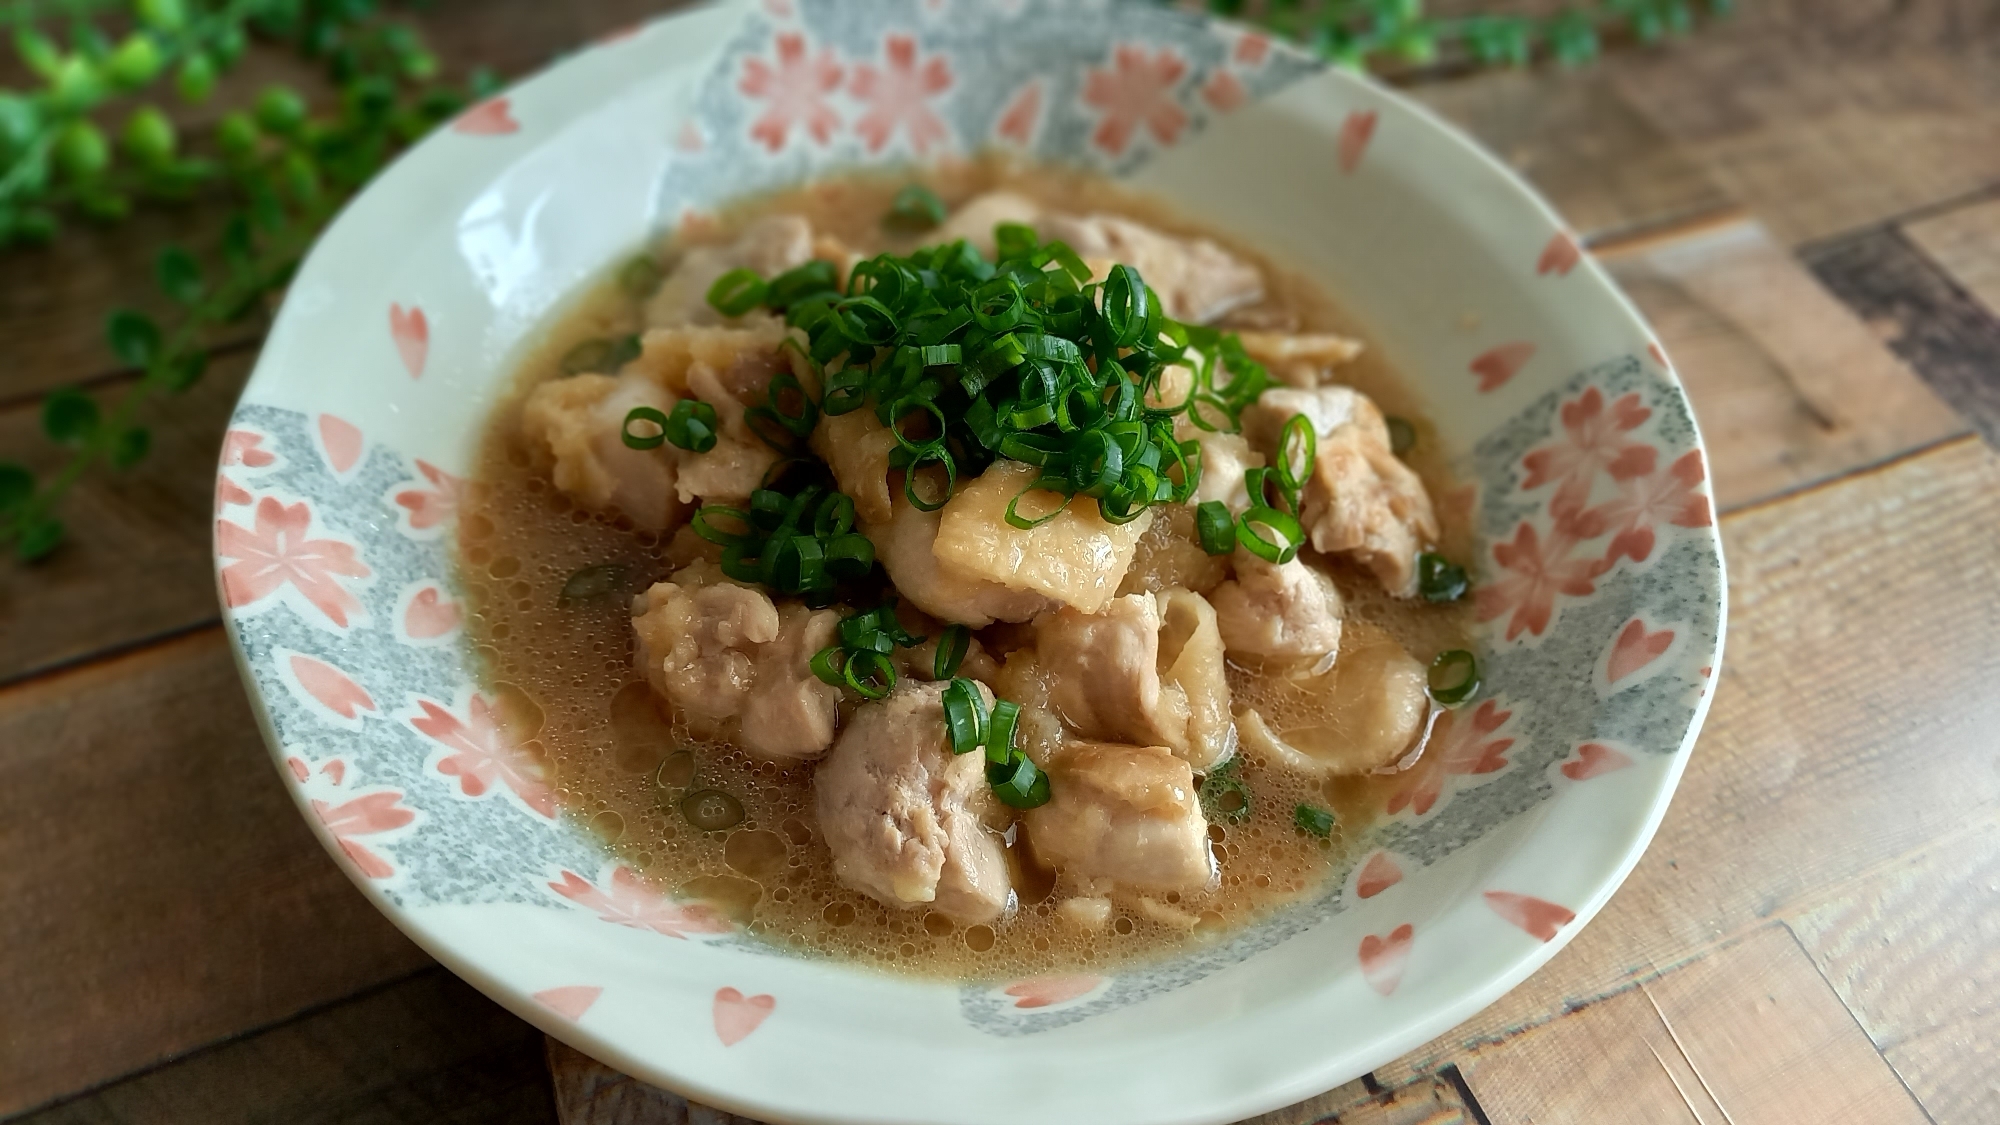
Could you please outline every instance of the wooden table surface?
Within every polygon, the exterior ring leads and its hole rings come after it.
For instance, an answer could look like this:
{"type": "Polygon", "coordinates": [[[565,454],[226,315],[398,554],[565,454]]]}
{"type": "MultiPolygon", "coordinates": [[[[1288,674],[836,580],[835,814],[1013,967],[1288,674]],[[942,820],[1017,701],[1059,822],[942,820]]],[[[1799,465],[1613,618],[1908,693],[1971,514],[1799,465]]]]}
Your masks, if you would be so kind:
{"type": "MultiPolygon", "coordinates": [[[[1639,867],[1601,915],[1543,970],[1483,1014],[1386,1068],[1260,1123],[1919,1123],[2000,1123],[2000,566],[2000,150],[2000,6],[1989,0],[1743,0],[1738,16],[1684,44],[1618,52],[1593,70],[1411,78],[1410,91],[1482,138],[1550,197],[1653,321],[1683,377],[1707,437],[1733,592],[1727,653],[1712,713],[1666,822],[1639,867]]],[[[258,340],[248,332],[218,339],[205,383],[157,411],[153,457],[133,474],[92,478],[69,501],[72,541],[44,566],[0,566],[0,1119],[27,1123],[618,1123],[722,1120],[553,1045],[438,967],[390,927],[326,859],[273,777],[218,626],[209,552],[214,451],[258,340]]],[[[57,455],[36,436],[39,393],[69,383],[113,394],[130,380],[98,341],[106,309],[151,303],[148,262],[163,240],[204,237],[217,215],[199,207],[0,256],[0,454],[45,466],[57,455]]],[[[422,18],[445,59],[517,72],[659,7],[641,0],[441,0],[422,18]]],[[[258,56],[204,115],[242,103],[287,61],[258,56]]]]}

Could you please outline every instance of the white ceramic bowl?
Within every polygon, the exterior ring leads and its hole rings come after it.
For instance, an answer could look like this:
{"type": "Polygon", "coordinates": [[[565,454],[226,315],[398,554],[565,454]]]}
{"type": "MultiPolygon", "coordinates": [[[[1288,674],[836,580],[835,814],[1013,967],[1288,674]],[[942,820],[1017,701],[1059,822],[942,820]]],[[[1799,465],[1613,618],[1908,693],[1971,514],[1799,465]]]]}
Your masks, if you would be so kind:
{"type": "Polygon", "coordinates": [[[1244,31],[1152,5],[1041,0],[743,0],[666,19],[592,47],[463,116],[405,156],[339,218],[299,273],[233,421],[218,479],[217,568],[235,650],[280,771],[337,862],[391,919],[440,960],[524,1018],[606,1062],[705,1102],[769,1120],[860,1123],[1225,1122],[1304,1098],[1409,1051],[1489,1003],[1548,959],[1610,896],[1655,831],[1705,711],[1722,632],[1725,592],[1700,443],[1682,391],[1643,322],[1525,185],[1447,126],[1393,94],[1244,31]],[[581,283],[658,231],[732,196],[846,166],[949,155],[992,144],[1097,166],[1235,233],[1322,280],[1419,387],[1469,489],[1443,500],[1474,512],[1487,692],[1453,717],[1345,875],[1323,895],[1203,952],[1114,974],[940,985],[780,955],[737,934],[703,933],[554,811],[545,782],[494,726],[469,670],[448,550],[453,511],[480,424],[529,333],[581,283]]]}

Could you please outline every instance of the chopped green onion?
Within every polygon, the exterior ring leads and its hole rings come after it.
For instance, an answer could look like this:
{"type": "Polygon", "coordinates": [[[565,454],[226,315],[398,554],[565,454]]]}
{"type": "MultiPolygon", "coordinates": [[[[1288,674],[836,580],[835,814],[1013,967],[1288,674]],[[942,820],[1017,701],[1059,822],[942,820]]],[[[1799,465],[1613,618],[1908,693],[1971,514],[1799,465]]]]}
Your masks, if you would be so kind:
{"type": "Polygon", "coordinates": [[[965,625],[956,623],[946,627],[940,635],[933,662],[933,680],[942,680],[955,676],[969,649],[971,638],[970,631],[965,625]]]}
{"type": "Polygon", "coordinates": [[[1249,819],[1252,809],[1250,788],[1240,777],[1240,758],[1233,757],[1221,765],[1208,771],[1198,789],[1198,798],[1209,820],[1231,823],[1241,823],[1249,819]]]}
{"type": "Polygon", "coordinates": [[[570,348],[563,356],[559,366],[565,375],[591,373],[614,374],[631,360],[638,357],[643,350],[638,336],[630,334],[613,338],[596,338],[583,341],[570,348]]]}
{"type": "Polygon", "coordinates": [[[1047,803],[1051,796],[1048,778],[1024,753],[1016,750],[1002,763],[987,762],[986,771],[988,781],[996,797],[1003,803],[1015,808],[1024,809],[1034,808],[1047,803]]]}
{"type": "Polygon", "coordinates": [[[630,260],[618,270],[617,281],[620,287],[627,295],[642,300],[652,295],[658,288],[664,276],[659,264],[649,255],[640,255],[630,260]]]}
{"type": "Polygon", "coordinates": [[[718,417],[713,405],[694,399],[682,399],[677,403],[663,425],[665,439],[676,447],[698,453],[706,452],[714,448],[718,439],[718,417]]]}
{"type": "Polygon", "coordinates": [[[768,287],[756,271],[746,268],[737,268],[724,273],[712,284],[706,296],[708,303],[724,316],[733,317],[741,316],[764,303],[768,294],[768,287]]]}
{"type": "Polygon", "coordinates": [[[1279,439],[1275,466],[1271,470],[1278,482],[1293,513],[1298,514],[1300,509],[1299,498],[1306,483],[1311,477],[1316,463],[1316,434],[1310,419],[1302,413],[1295,415],[1285,423],[1279,439]]]}
{"type": "Polygon", "coordinates": [[[1438,653],[1429,667],[1427,678],[1430,696],[1437,702],[1448,706],[1460,703],[1474,695],[1482,684],[1477,658],[1470,651],[1455,649],[1438,653]]]}
{"type": "Polygon", "coordinates": [[[1021,708],[1019,704],[1005,700],[996,700],[989,718],[985,746],[986,759],[990,763],[1005,763],[1013,754],[1021,752],[1013,745],[1021,708]]]}
{"type": "Polygon", "coordinates": [[[953,678],[945,687],[942,698],[947,729],[954,754],[965,754],[980,749],[987,739],[987,716],[978,689],[972,681],[962,678],[953,678]]]}
{"type": "Polygon", "coordinates": [[[776,276],[768,283],[765,302],[774,307],[784,309],[809,298],[822,295],[838,296],[839,282],[836,266],[822,259],[813,259],[776,276]]]}
{"type": "Polygon", "coordinates": [[[1390,442],[1391,452],[1398,456],[1404,455],[1414,447],[1417,439],[1417,433],[1412,423],[1405,419],[1397,416],[1387,416],[1385,420],[1390,442]]]}
{"type": "Polygon", "coordinates": [[[893,199],[883,221],[884,225],[915,230],[927,230],[944,222],[949,212],[945,204],[934,192],[922,185],[913,183],[901,189],[893,199]]]}
{"type": "Polygon", "coordinates": [[[1463,568],[1433,552],[1422,552],[1417,557],[1418,584],[1421,595],[1431,603],[1443,603],[1455,601],[1463,597],[1470,588],[1468,577],[1463,568]]]}
{"type": "Polygon", "coordinates": [[[629,576],[629,569],[621,564],[600,564],[582,568],[572,573],[566,581],[559,595],[558,604],[565,607],[604,596],[624,584],[629,576]]]}
{"type": "Polygon", "coordinates": [[[1251,507],[1237,519],[1238,544],[1265,561],[1282,565],[1294,559],[1305,540],[1305,533],[1297,518],[1281,510],[1266,506],[1251,507]],[[1259,526],[1275,534],[1277,539],[1267,539],[1257,531],[1259,526]]]}
{"type": "Polygon", "coordinates": [[[666,426],[669,420],[667,415],[653,407],[639,406],[629,411],[624,421],[621,434],[623,442],[627,447],[637,450],[649,450],[657,448],[666,442],[666,426]],[[635,433],[632,428],[635,422],[650,424],[657,431],[649,434],[635,433]]]}
{"type": "Polygon", "coordinates": [[[865,651],[850,654],[842,671],[843,685],[866,699],[880,699],[887,695],[896,683],[897,675],[888,657],[878,652],[865,651]]]}
{"type": "Polygon", "coordinates": [[[1306,804],[1298,804],[1294,811],[1294,824],[1299,830],[1323,839],[1329,838],[1336,823],[1336,818],[1332,812],[1306,804]]]}
{"type": "Polygon", "coordinates": [[[845,683],[843,672],[847,658],[846,651],[838,644],[827,646],[814,655],[809,662],[809,669],[816,678],[834,687],[844,687],[845,683]]]}
{"type": "Polygon", "coordinates": [[[688,793],[679,803],[680,810],[689,823],[702,831],[722,831],[743,822],[745,811],[740,801],[729,793],[713,789],[704,789],[688,793]]]}
{"type": "Polygon", "coordinates": [[[1200,503],[1196,510],[1196,523],[1200,543],[1206,554],[1218,556],[1231,554],[1236,549],[1237,537],[1235,523],[1225,503],[1221,501],[1212,500],[1200,503]]]}

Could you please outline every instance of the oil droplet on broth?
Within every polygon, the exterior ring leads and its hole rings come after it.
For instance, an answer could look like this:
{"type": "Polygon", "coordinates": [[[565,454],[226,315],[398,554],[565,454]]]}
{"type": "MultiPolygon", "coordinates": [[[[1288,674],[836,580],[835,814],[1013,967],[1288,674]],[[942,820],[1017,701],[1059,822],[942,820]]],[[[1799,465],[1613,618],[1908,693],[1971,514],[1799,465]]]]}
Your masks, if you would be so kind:
{"type": "Polygon", "coordinates": [[[607,845],[617,844],[624,835],[625,825],[623,817],[615,811],[605,810],[594,815],[589,822],[590,831],[607,845]]]}

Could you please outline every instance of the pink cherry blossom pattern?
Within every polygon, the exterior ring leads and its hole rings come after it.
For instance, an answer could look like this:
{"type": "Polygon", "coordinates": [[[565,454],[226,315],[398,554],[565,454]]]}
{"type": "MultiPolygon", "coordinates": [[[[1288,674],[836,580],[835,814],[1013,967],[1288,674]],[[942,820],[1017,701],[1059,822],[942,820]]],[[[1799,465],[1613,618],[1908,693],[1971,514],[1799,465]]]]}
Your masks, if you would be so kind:
{"type": "Polygon", "coordinates": [[[995,138],[1021,148],[1031,148],[1041,122],[1044,97],[1042,79],[1036,78],[1028,81],[1017,90],[996,120],[993,131],[995,138]]]}
{"type": "Polygon", "coordinates": [[[406,512],[404,520],[406,531],[427,531],[441,527],[455,518],[464,488],[464,480],[418,458],[415,466],[432,487],[428,488],[415,487],[399,490],[393,495],[393,502],[406,512]]]}
{"type": "Polygon", "coordinates": [[[1390,853],[1378,851],[1360,869],[1356,884],[1356,893],[1359,898],[1366,899],[1376,896],[1402,880],[1403,872],[1390,853]]]}
{"type": "Polygon", "coordinates": [[[216,550],[220,557],[231,561],[220,571],[225,603],[234,610],[252,606],[289,585],[335,626],[345,629],[362,605],[340,578],[364,578],[372,573],[351,543],[311,535],[312,513],[306,501],[288,506],[268,495],[256,503],[253,526],[247,528],[229,520],[217,520],[216,550]]]}
{"type": "Polygon", "coordinates": [[[784,20],[792,19],[796,13],[795,8],[791,0],[764,0],[764,6],[766,13],[775,19],[784,20]]]}
{"type": "Polygon", "coordinates": [[[1701,451],[1692,449],[1664,468],[1644,471],[1618,478],[1619,493],[1594,511],[1613,536],[1607,548],[1607,560],[1616,561],[1622,557],[1641,563],[1650,556],[1656,541],[1656,528],[1663,525],[1696,528],[1712,526],[1713,519],[1708,496],[1699,491],[1706,477],[1701,451]]]}
{"type": "Polygon", "coordinates": [[[690,117],[683,119],[675,136],[674,147],[683,153],[698,153],[706,147],[707,137],[697,119],[690,117]]]}
{"type": "Polygon", "coordinates": [[[746,996],[735,987],[723,987],[715,993],[712,1009],[712,1017],[717,1036],[725,1047],[734,1046],[756,1030],[768,1017],[775,1008],[775,998],[768,994],[746,996]]]}
{"type": "Polygon", "coordinates": [[[1200,88],[1202,99],[1217,112],[1228,113],[1239,109],[1249,101],[1248,91],[1240,79],[1230,70],[1218,68],[1200,88]]]}
{"type": "Polygon", "coordinates": [[[493,97],[478,103],[461,113],[451,124],[452,131],[462,134],[476,136],[496,136],[513,134],[520,130],[520,123],[512,116],[510,101],[505,97],[493,97]]]}
{"type": "Polygon", "coordinates": [[[1516,740],[1511,737],[1495,737],[1512,716],[1512,711],[1500,709],[1496,700],[1488,699],[1470,713],[1462,709],[1445,711],[1438,719],[1425,750],[1414,766],[1399,775],[1399,785],[1387,798],[1385,809],[1391,815],[1407,809],[1417,816],[1424,816],[1438,803],[1449,777],[1488,775],[1508,766],[1506,755],[1516,740]]]}
{"type": "Polygon", "coordinates": [[[248,505],[254,501],[254,495],[239,485],[226,474],[218,473],[215,497],[215,513],[218,517],[226,507],[248,505]]]}
{"type": "Polygon", "coordinates": [[[906,34],[888,34],[883,39],[884,64],[880,67],[866,61],[854,63],[848,91],[867,108],[852,126],[872,154],[882,151],[899,129],[904,132],[912,151],[920,156],[949,138],[949,131],[928,102],[952,87],[953,77],[948,59],[944,54],[920,55],[916,38],[906,34]]]}
{"type": "Polygon", "coordinates": [[[572,985],[552,988],[532,993],[531,998],[558,1015],[572,1022],[578,1021],[595,1003],[604,992],[601,986],[572,985]]]}
{"type": "Polygon", "coordinates": [[[544,754],[538,742],[519,739],[501,728],[491,704],[483,694],[474,691],[464,717],[431,699],[419,698],[417,704],[422,713],[409,719],[410,725],[441,745],[447,752],[430,767],[446,779],[456,779],[460,793],[474,800],[488,795],[497,781],[515,794],[526,807],[545,818],[554,818],[554,798],[544,754]]]}
{"type": "Polygon", "coordinates": [[[1357,171],[1376,129],[1378,118],[1377,110],[1351,111],[1343,121],[1338,144],[1338,163],[1343,174],[1351,174],[1357,171]]]}
{"type": "Polygon", "coordinates": [[[1471,361],[1468,369],[1479,378],[1477,390],[1482,393],[1490,393],[1507,383],[1533,356],[1538,348],[1532,342],[1518,341],[1499,345],[1482,353],[1471,361]]]}
{"type": "Polygon", "coordinates": [[[562,870],[560,881],[547,884],[552,891],[566,899],[596,912],[602,920],[679,939],[690,933],[707,934],[727,933],[734,927],[713,908],[701,903],[682,904],[648,886],[628,867],[621,864],[614,868],[605,886],[601,888],[574,872],[562,870]]]}
{"type": "Polygon", "coordinates": [[[1581,260],[1581,250],[1572,236],[1565,231],[1557,231],[1549,240],[1542,251],[1537,263],[1536,271],[1539,276],[1553,273],[1559,276],[1567,276],[1581,260]]]}
{"type": "Polygon", "coordinates": [[[346,476],[358,465],[365,447],[365,439],[361,429],[333,414],[320,414],[317,419],[316,428],[323,457],[336,476],[346,476]]]}
{"type": "Polygon", "coordinates": [[[1358,951],[1364,977],[1372,989],[1386,997],[1393,993],[1402,978],[1413,942],[1414,930],[1412,923],[1404,923],[1394,928],[1386,938],[1372,934],[1364,935],[1358,951]]]}
{"type": "Polygon", "coordinates": [[[391,336],[400,358],[411,378],[420,378],[426,366],[430,336],[430,328],[426,314],[422,308],[414,306],[406,310],[400,304],[391,302],[389,313],[391,336]]]}
{"type": "Polygon", "coordinates": [[[1489,907],[1502,918],[1544,942],[1553,940],[1560,928],[1575,919],[1575,913],[1566,907],[1533,896],[1503,891],[1485,891],[1484,898],[1489,907]]]}
{"type": "Polygon", "coordinates": [[[818,144],[825,146],[842,124],[840,115],[826,100],[840,89],[846,71],[832,47],[822,47],[816,56],[811,54],[804,34],[793,31],[775,36],[775,61],[759,56],[746,56],[737,89],[747,97],[768,103],[749,129],[751,137],[775,154],[785,148],[795,124],[818,144]]]}
{"type": "Polygon", "coordinates": [[[1588,501],[1597,474],[1608,473],[1615,481],[1652,473],[1658,452],[1649,444],[1629,440],[1627,435],[1648,420],[1652,409],[1643,405],[1636,391],[1607,404],[1602,392],[1594,385],[1558,409],[1563,433],[1551,444],[1539,447],[1524,455],[1522,465],[1527,471],[1520,488],[1530,492],[1554,482],[1557,487],[1549,508],[1559,516],[1579,511],[1588,501]]]}
{"type": "Polygon", "coordinates": [[[1637,672],[1656,659],[1670,648],[1676,635],[1673,629],[1662,629],[1649,633],[1643,621],[1635,617],[1624,626],[1617,635],[1606,657],[1606,681],[1613,684],[1637,672]]]}
{"type": "Polygon", "coordinates": [[[354,838],[386,832],[408,825],[415,819],[414,811],[400,805],[403,794],[396,790],[383,790],[358,797],[336,806],[315,798],[311,803],[314,813],[336,840],[341,849],[365,876],[376,879],[390,878],[394,873],[394,866],[354,838]]]}
{"type": "Polygon", "coordinates": [[[327,778],[336,786],[343,785],[346,768],[346,762],[338,757],[323,764],[320,769],[320,773],[327,778]]]}
{"type": "Polygon", "coordinates": [[[261,447],[267,435],[249,429],[233,428],[226,433],[220,460],[222,466],[242,466],[248,468],[264,468],[276,463],[276,454],[261,447]]]}
{"type": "Polygon", "coordinates": [[[402,631],[406,637],[419,642],[434,641],[447,636],[459,628],[462,622],[462,610],[457,603],[446,598],[438,586],[433,583],[421,586],[411,594],[402,609],[400,617],[402,631]]]}
{"type": "Polygon", "coordinates": [[[1091,142],[1110,156],[1122,156],[1143,126],[1160,145],[1174,144],[1190,120],[1174,92],[1188,70],[1186,61],[1168,46],[1151,53],[1141,44],[1116,44],[1110,65],[1087,70],[1081,100],[1101,114],[1091,142]]]}
{"type": "Polygon", "coordinates": [[[345,672],[329,663],[300,653],[291,653],[288,662],[289,669],[300,686],[312,699],[343,719],[354,720],[362,710],[373,711],[377,709],[372,696],[345,672]]]}
{"type": "Polygon", "coordinates": [[[1538,637],[1547,629],[1553,615],[1556,596],[1587,597],[1595,592],[1595,582],[1611,565],[1600,557],[1576,553],[1582,534],[1573,526],[1558,526],[1549,533],[1546,542],[1533,524],[1523,521],[1510,542],[1495,543],[1491,550],[1499,572],[1476,588],[1476,614],[1482,622],[1509,615],[1505,636],[1512,641],[1524,631],[1538,637]]]}
{"type": "Polygon", "coordinates": [[[1247,67],[1257,67],[1262,65],[1269,56],[1270,40],[1267,36],[1257,33],[1246,33],[1238,38],[1232,51],[1232,58],[1235,63],[1247,67]]]}
{"type": "Polygon", "coordinates": [[[286,758],[286,765],[289,771],[298,782],[303,783],[309,779],[310,773],[309,767],[304,760],[295,756],[286,758]]]}
{"type": "Polygon", "coordinates": [[[1629,756],[1618,750],[1599,742],[1587,742],[1578,745],[1576,757],[1561,764],[1560,772],[1572,781],[1584,781],[1633,766],[1634,762],[1629,756]]]}
{"type": "Polygon", "coordinates": [[[1050,1006],[1078,998],[1091,992],[1104,982],[1104,977],[1088,974],[1068,974],[1039,976],[1018,981],[1006,987],[1003,991],[1007,996],[1016,997],[1014,1007],[1021,1009],[1032,1009],[1050,1006]]]}

